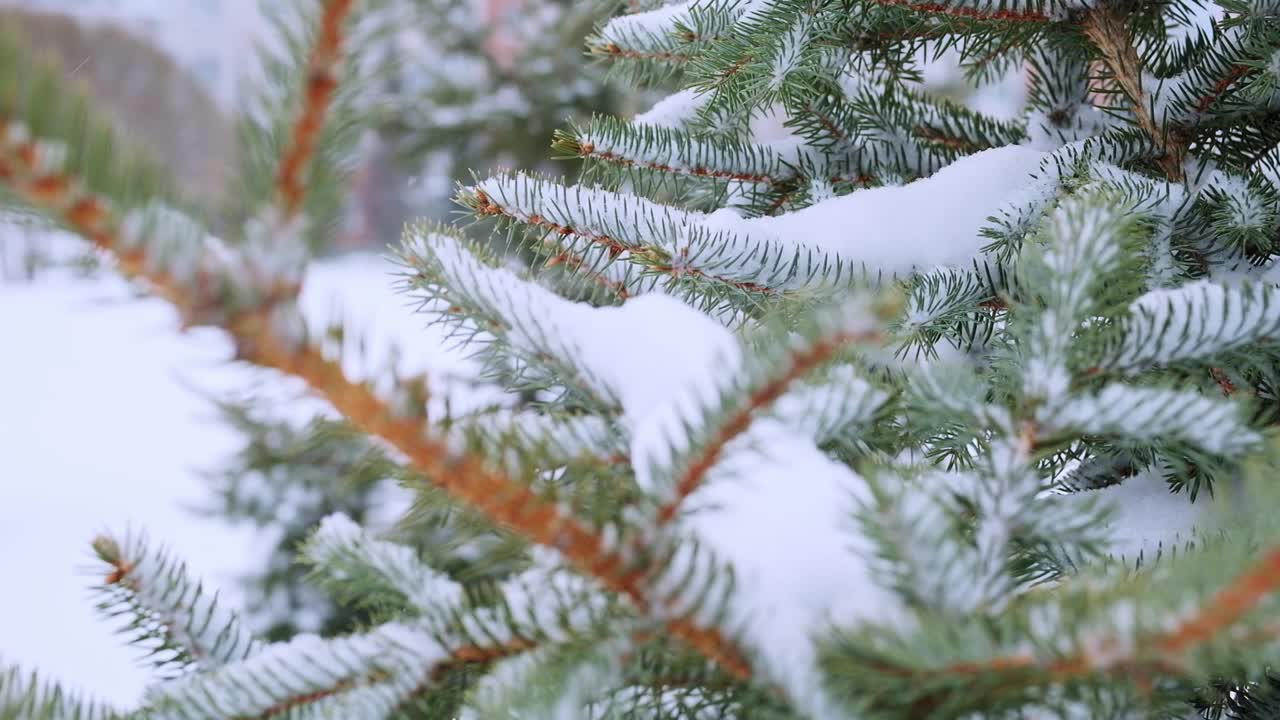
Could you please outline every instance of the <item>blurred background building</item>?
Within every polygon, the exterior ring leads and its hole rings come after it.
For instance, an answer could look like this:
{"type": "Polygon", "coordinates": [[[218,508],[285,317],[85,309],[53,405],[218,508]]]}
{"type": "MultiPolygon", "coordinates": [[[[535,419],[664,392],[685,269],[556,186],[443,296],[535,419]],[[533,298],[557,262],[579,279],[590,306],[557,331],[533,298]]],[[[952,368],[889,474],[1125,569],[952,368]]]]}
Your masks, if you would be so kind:
{"type": "Polygon", "coordinates": [[[0,0],[0,6],[68,15],[89,26],[112,25],[137,35],[168,55],[200,84],[202,88],[225,109],[231,109],[236,101],[239,84],[252,67],[254,45],[261,39],[265,24],[259,9],[259,0],[0,0]]]}

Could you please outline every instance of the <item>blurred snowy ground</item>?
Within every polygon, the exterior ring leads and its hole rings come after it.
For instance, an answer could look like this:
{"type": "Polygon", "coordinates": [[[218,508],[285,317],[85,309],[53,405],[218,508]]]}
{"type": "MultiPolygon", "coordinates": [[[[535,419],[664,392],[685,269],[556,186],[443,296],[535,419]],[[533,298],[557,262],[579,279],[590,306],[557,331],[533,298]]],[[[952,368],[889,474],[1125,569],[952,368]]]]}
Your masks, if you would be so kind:
{"type": "MultiPolygon", "coordinates": [[[[0,478],[0,657],[125,706],[136,702],[149,676],[135,661],[140,652],[124,646],[92,608],[88,587],[95,582],[88,542],[99,531],[143,530],[185,559],[194,573],[221,588],[233,607],[239,604],[236,575],[262,559],[264,544],[250,532],[198,516],[188,509],[208,499],[198,471],[216,466],[237,447],[237,434],[217,421],[207,397],[252,391],[271,393],[295,389],[290,379],[228,362],[231,345],[217,330],[196,330],[180,335],[173,311],[161,301],[137,298],[128,285],[106,270],[88,278],[51,270],[28,282],[0,282],[0,478]]],[[[466,406],[465,396],[476,397],[464,381],[450,385],[444,381],[470,376],[470,366],[456,353],[445,352],[443,339],[393,286],[395,266],[383,257],[354,255],[318,263],[309,273],[302,305],[314,324],[321,326],[333,317],[336,306],[374,350],[360,366],[375,370],[393,339],[402,349],[401,368],[428,370],[435,388],[448,387],[452,401],[466,406]]],[[[0,246],[13,239],[0,226],[0,246]]],[[[290,411],[313,411],[319,403],[290,411]]]]}

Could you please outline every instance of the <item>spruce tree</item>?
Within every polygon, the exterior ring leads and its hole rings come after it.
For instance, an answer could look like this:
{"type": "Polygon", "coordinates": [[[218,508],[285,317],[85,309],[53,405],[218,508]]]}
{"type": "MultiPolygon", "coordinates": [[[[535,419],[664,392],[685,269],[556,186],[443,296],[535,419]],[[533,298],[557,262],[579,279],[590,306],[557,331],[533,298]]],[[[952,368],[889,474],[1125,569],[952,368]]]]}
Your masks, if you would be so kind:
{"type": "Polygon", "coordinates": [[[323,519],[302,550],[316,580],[370,614],[356,633],[265,644],[162,548],[137,535],[98,537],[103,610],[123,621],[163,672],[137,711],[114,712],[16,669],[0,676],[0,716],[242,718],[289,717],[817,718],[1266,717],[1273,712],[1280,554],[1274,437],[1280,306],[1280,5],[1273,0],[1176,1],[701,0],[633,3],[594,33],[587,48],[627,80],[682,88],[632,120],[601,116],[556,133],[554,151],[585,163],[577,184],[526,173],[498,173],[459,190],[459,202],[536,262],[525,268],[447,225],[411,224],[397,252],[405,289],[477,355],[490,382],[523,399],[461,416],[428,414],[431,378],[360,377],[342,351],[345,328],[307,328],[295,304],[307,243],[325,208],[315,176],[341,74],[338,53],[356,1],[321,2],[294,113],[273,161],[249,166],[253,212],[215,238],[163,181],[87,120],[88,111],[7,43],[0,49],[0,178],[14,199],[47,212],[114,258],[117,269],[175,304],[184,325],[221,327],[235,343],[236,359],[298,378],[383,449],[419,497],[393,537],[376,536],[342,513],[323,519]],[[996,120],[920,89],[919,62],[949,49],[976,79],[1027,66],[1032,89],[1018,121],[996,120]]]}

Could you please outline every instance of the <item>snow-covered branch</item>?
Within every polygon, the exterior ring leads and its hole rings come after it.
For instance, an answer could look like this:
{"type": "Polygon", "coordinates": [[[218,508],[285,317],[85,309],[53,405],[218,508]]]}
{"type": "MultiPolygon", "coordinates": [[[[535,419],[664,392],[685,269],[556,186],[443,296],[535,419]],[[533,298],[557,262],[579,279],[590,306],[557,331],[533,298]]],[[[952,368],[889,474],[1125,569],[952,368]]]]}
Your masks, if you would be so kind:
{"type": "Polygon", "coordinates": [[[1171,288],[1153,290],[1132,301],[1120,333],[1098,362],[1100,368],[1134,372],[1147,368],[1206,359],[1217,354],[1229,352],[1248,343],[1270,343],[1276,339],[1280,329],[1280,289],[1270,282],[1260,281],[1228,286],[1205,279],[1171,288]]]}
{"type": "MultiPolygon", "coordinates": [[[[75,189],[74,180],[48,161],[48,147],[15,135],[13,124],[2,125],[0,161],[13,166],[5,180],[27,200],[54,213],[101,248],[116,255],[122,272],[145,281],[181,309],[200,308],[204,313],[188,313],[189,321],[222,326],[233,336],[241,359],[300,378],[356,427],[387,442],[404,454],[416,471],[497,524],[507,526],[534,541],[560,550],[569,562],[617,592],[642,601],[643,592],[623,583],[624,562],[604,536],[472,454],[459,456],[431,431],[420,414],[401,415],[366,385],[349,379],[339,363],[326,357],[317,345],[307,343],[305,329],[291,304],[278,308],[260,303],[228,313],[218,294],[211,298],[196,294],[224,279],[221,273],[210,271],[209,281],[188,285],[193,276],[176,276],[159,262],[175,260],[152,256],[154,237],[139,237],[126,243],[106,200],[75,189]]],[[[718,660],[727,660],[726,643],[718,634],[685,622],[672,622],[671,631],[718,660]]],[[[244,261],[230,249],[218,258],[217,271],[244,261]]],[[[336,678],[326,675],[305,687],[326,687],[336,678]]],[[[750,674],[749,664],[733,659],[734,671],[750,674]]],[[[178,256],[187,263],[193,248],[178,256]]]]}
{"type": "Polygon", "coordinates": [[[254,654],[262,648],[238,614],[227,609],[214,593],[189,576],[186,565],[162,548],[151,548],[143,537],[131,536],[122,541],[110,536],[101,536],[92,543],[97,557],[111,568],[98,588],[101,599],[98,605],[100,612],[111,618],[123,617],[128,620],[122,631],[131,636],[131,642],[146,648],[152,663],[161,668],[206,670],[236,662],[254,654]]]}

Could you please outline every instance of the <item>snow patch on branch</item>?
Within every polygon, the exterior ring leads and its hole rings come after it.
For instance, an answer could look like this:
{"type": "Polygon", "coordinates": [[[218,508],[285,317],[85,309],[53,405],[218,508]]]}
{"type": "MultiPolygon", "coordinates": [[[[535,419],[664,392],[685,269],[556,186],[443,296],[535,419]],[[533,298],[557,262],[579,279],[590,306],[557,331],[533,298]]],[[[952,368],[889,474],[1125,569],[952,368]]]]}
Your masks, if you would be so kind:
{"type": "Polygon", "coordinates": [[[943,265],[960,265],[972,261],[990,241],[980,232],[1007,201],[1032,184],[1032,179],[1047,154],[1021,146],[1007,146],[966,156],[927,178],[901,186],[861,190],[779,216],[743,219],[726,212],[713,213],[703,225],[709,229],[791,245],[806,245],[890,274],[902,274],[943,265]]]}
{"type": "Polygon", "coordinates": [[[634,124],[676,129],[686,126],[710,102],[711,94],[694,89],[685,89],[667,96],[658,102],[647,111],[636,115],[633,120],[634,124]]]}
{"type": "MultiPolygon", "coordinates": [[[[860,621],[894,619],[900,606],[896,597],[874,583],[868,564],[875,553],[869,540],[859,533],[853,521],[859,503],[871,500],[865,481],[845,466],[826,457],[814,444],[815,428],[789,424],[795,417],[785,408],[776,417],[757,418],[745,432],[728,445],[702,485],[688,498],[672,532],[690,535],[713,556],[733,569],[734,587],[725,607],[715,602],[701,604],[702,623],[715,623],[720,609],[728,611],[726,623],[758,657],[761,671],[784,686],[793,700],[816,718],[832,715],[819,680],[813,643],[828,622],[853,624],[860,621]]],[[[706,347],[693,355],[686,350],[678,364],[663,360],[661,347],[642,350],[646,361],[664,366],[663,382],[649,384],[641,406],[624,405],[628,415],[638,418],[632,443],[632,461],[642,486],[653,487],[672,450],[689,442],[680,430],[745,361],[730,332],[696,311],[683,305],[647,303],[634,330],[639,334],[651,327],[706,347]]],[[[693,553],[679,555],[664,574],[685,579],[675,591],[679,611],[700,603],[690,596],[715,583],[693,553]]]]}
{"type": "Polygon", "coordinates": [[[448,652],[425,631],[399,623],[389,623],[364,634],[328,639],[309,634],[299,635],[288,642],[271,645],[251,658],[204,673],[194,674],[153,686],[148,693],[147,702],[153,709],[151,716],[163,720],[196,717],[256,717],[273,710],[287,709],[301,698],[314,698],[318,695],[339,694],[381,684],[391,684],[400,689],[421,679],[427,669],[448,658],[448,652]]]}
{"type": "MultiPolygon", "coordinates": [[[[899,598],[876,582],[871,570],[875,547],[858,530],[853,519],[859,507],[871,499],[864,480],[847,467],[826,457],[807,438],[777,420],[761,419],[725,455],[703,486],[685,502],[690,511],[676,523],[733,570],[734,590],[728,600],[726,625],[739,633],[764,675],[781,684],[800,708],[814,718],[835,716],[821,686],[814,645],[831,623],[846,626],[899,621],[902,610],[899,598]]],[[[686,593],[703,586],[706,580],[697,573],[687,585],[686,593]]],[[[685,568],[674,568],[668,572],[682,575],[685,568]]]]}
{"type": "Polygon", "coordinates": [[[770,86],[773,91],[780,90],[789,75],[797,69],[804,57],[804,51],[811,42],[812,17],[800,12],[799,20],[780,36],[773,60],[770,86]]]}
{"type": "Polygon", "coordinates": [[[1100,364],[1104,367],[1134,371],[1154,366],[1164,366],[1182,361],[1197,360],[1234,349],[1248,343],[1261,341],[1274,342],[1280,335],[1280,298],[1277,284],[1260,282],[1229,286],[1202,279],[1174,288],[1151,290],[1138,298],[1129,306],[1130,316],[1124,323],[1125,333],[1100,364]]]}
{"type": "Polygon", "coordinates": [[[621,306],[596,308],[567,300],[547,289],[524,280],[508,270],[484,265],[452,238],[435,233],[418,239],[424,252],[435,256],[452,284],[461,287],[508,323],[511,342],[529,353],[547,353],[582,371],[584,380],[603,396],[614,398],[624,409],[623,426],[632,427],[651,410],[659,397],[651,390],[688,377],[689,367],[702,368],[708,392],[714,392],[714,378],[731,373],[739,352],[731,337],[723,338],[714,331],[726,332],[719,323],[671,297],[656,293],[633,299],[621,306]],[[668,325],[667,320],[677,313],[691,313],[699,322],[668,325]]]}
{"type": "Polygon", "coordinates": [[[1209,452],[1221,454],[1243,453],[1261,441],[1261,437],[1244,422],[1237,403],[1205,397],[1198,393],[1155,388],[1138,388],[1116,383],[1107,386],[1095,396],[1072,398],[1044,420],[1049,428],[1073,428],[1082,434],[1115,436],[1137,441],[1176,440],[1200,447],[1209,452]]]}
{"type": "Polygon", "coordinates": [[[463,592],[462,587],[449,578],[425,565],[410,547],[375,539],[345,514],[337,513],[325,518],[307,546],[306,554],[317,566],[328,569],[345,565],[357,565],[376,574],[402,594],[417,608],[425,614],[453,606],[460,602],[463,592]]]}
{"type": "Polygon", "coordinates": [[[928,178],[905,185],[861,190],[776,217],[743,218],[730,208],[707,214],[655,203],[635,196],[582,186],[568,187],[522,175],[494,176],[476,186],[505,214],[522,222],[551,225],[587,238],[578,242],[615,243],[614,251],[631,251],[631,259],[654,262],[636,252],[655,247],[668,258],[669,270],[675,274],[698,274],[734,283],[751,283],[775,291],[846,282],[859,270],[872,277],[905,275],[917,270],[971,263],[991,240],[982,234],[993,218],[1025,204],[1038,206],[1057,180],[1034,180],[1047,154],[1019,146],[1008,146],[966,156],[928,178]]]}
{"type": "Polygon", "coordinates": [[[679,26],[683,25],[688,26],[693,24],[693,13],[703,0],[690,0],[686,2],[673,3],[645,12],[617,16],[604,25],[599,34],[600,42],[610,43],[627,49],[661,51],[667,50],[672,44],[669,38],[675,35],[679,26]]]}
{"type": "Polygon", "coordinates": [[[1112,513],[1105,527],[1109,540],[1109,550],[1115,556],[1132,560],[1143,559],[1149,563],[1158,553],[1173,551],[1192,541],[1206,530],[1212,512],[1211,503],[1204,500],[1193,504],[1186,495],[1173,493],[1157,468],[1148,468],[1119,484],[1098,490],[1051,497],[1052,503],[1070,507],[1099,500],[1111,505],[1112,513]]]}

